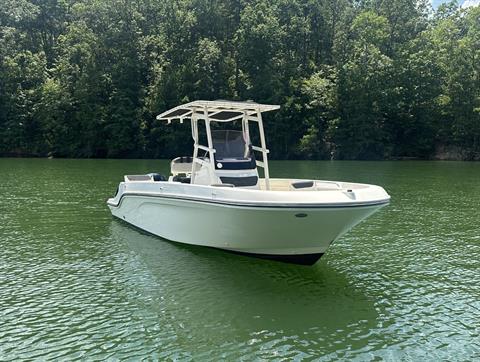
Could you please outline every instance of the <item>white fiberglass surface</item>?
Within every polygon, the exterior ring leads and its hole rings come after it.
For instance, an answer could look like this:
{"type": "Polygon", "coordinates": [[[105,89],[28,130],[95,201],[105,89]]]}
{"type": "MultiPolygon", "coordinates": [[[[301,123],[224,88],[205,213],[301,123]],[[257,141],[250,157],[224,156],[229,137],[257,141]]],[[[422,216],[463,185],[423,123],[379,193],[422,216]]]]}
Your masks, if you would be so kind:
{"type": "MultiPolygon", "coordinates": [[[[131,182],[123,183],[120,189],[128,193],[139,194],[148,194],[186,199],[196,199],[209,201],[256,204],[306,205],[327,204],[360,204],[376,202],[385,202],[389,200],[389,196],[383,188],[374,185],[343,183],[339,183],[339,188],[319,189],[310,188],[302,191],[286,192],[292,190],[284,186],[289,184],[287,179],[273,179],[273,189],[269,191],[261,190],[254,190],[238,187],[217,187],[205,185],[195,185],[176,182],[131,182]]],[[[115,201],[121,196],[116,196],[115,201]]]]}

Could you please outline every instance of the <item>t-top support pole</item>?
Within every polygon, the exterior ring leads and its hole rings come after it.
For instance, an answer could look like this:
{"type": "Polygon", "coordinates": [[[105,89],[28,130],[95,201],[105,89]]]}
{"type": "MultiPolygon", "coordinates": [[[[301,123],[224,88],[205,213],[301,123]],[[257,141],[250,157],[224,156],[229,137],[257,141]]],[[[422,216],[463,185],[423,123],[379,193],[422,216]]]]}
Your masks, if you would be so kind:
{"type": "Polygon", "coordinates": [[[210,121],[207,107],[204,107],[204,112],[206,129],[208,145],[210,162],[210,179],[212,184],[216,183],[215,168],[215,160],[214,155],[215,151],[214,150],[213,143],[210,126],[210,121]]]}
{"type": "Polygon", "coordinates": [[[264,168],[264,175],[266,190],[270,190],[269,169],[268,162],[268,158],[265,137],[261,112],[257,108],[257,116],[259,129],[260,137],[262,152],[264,168]]]}
{"type": "Polygon", "coordinates": [[[198,155],[198,122],[196,114],[194,112],[191,119],[192,135],[192,137],[194,141],[194,150],[192,164],[191,176],[191,180],[190,183],[194,185],[195,176],[196,164],[195,160],[197,159],[198,155]]]}

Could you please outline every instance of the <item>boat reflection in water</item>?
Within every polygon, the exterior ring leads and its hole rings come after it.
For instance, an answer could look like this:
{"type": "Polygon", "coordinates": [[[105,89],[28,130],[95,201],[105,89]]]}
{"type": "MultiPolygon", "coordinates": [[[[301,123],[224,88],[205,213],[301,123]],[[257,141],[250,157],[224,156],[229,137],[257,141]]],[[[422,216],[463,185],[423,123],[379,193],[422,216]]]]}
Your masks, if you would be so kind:
{"type": "Polygon", "coordinates": [[[157,238],[123,223],[111,222],[111,234],[115,243],[126,249],[121,253],[129,256],[122,260],[123,273],[132,275],[128,293],[137,298],[147,312],[159,315],[158,323],[171,329],[170,333],[178,338],[192,338],[197,342],[206,339],[205,351],[210,353],[212,345],[225,345],[225,341],[256,340],[251,346],[245,346],[243,353],[258,353],[258,345],[274,340],[287,345],[289,336],[293,336],[297,342],[316,343],[321,337],[327,346],[330,342],[332,347],[342,338],[348,338],[348,333],[336,334],[338,330],[361,332],[368,336],[368,329],[376,327],[378,315],[374,302],[362,288],[352,285],[351,280],[327,264],[321,264],[314,268],[302,268],[289,264],[272,263],[232,254],[209,248],[167,242],[159,243],[157,238]]]}

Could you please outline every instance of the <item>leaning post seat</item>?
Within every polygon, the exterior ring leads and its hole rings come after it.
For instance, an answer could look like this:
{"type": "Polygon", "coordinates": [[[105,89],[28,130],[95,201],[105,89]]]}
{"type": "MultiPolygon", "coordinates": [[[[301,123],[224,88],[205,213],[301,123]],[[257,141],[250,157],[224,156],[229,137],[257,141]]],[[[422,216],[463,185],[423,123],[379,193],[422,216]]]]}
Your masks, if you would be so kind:
{"type": "MultiPolygon", "coordinates": [[[[181,175],[187,175],[191,173],[193,164],[193,157],[189,156],[181,156],[183,157],[178,157],[172,160],[170,164],[171,172],[172,176],[181,175]]],[[[199,159],[207,159],[204,157],[199,157],[199,159]]]]}
{"type": "Polygon", "coordinates": [[[181,156],[183,157],[178,157],[172,160],[170,166],[172,175],[185,174],[190,173],[192,169],[193,158],[190,156],[181,156]]]}
{"type": "Polygon", "coordinates": [[[250,170],[256,168],[256,164],[255,157],[252,157],[248,159],[241,158],[235,159],[219,159],[215,156],[215,169],[218,170],[250,170]]]}

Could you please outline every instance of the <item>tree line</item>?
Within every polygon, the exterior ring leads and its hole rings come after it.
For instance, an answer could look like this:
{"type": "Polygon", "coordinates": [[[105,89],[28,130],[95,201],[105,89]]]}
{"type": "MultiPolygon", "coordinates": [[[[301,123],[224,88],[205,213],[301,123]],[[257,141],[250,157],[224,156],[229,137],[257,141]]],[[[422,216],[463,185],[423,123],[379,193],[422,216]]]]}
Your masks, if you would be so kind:
{"type": "Polygon", "coordinates": [[[191,153],[188,125],[173,124],[168,126],[155,120],[156,115],[183,102],[199,99],[253,100],[262,103],[281,104],[281,111],[265,115],[267,141],[274,159],[350,159],[433,158],[480,159],[480,6],[463,9],[454,2],[444,4],[434,11],[427,0],[18,0],[0,0],[0,154],[66,157],[169,157],[191,153]]]}

